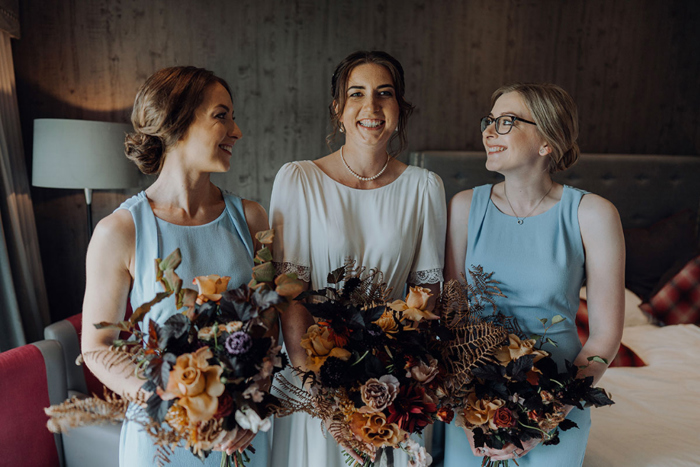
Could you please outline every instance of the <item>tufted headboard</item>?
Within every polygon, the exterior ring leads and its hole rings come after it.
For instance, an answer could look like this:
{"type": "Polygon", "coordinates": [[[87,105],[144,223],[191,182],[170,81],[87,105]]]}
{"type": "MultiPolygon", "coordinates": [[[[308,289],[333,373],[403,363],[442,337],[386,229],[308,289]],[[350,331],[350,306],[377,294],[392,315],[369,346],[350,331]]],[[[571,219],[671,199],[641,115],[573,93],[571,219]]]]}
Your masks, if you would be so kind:
{"type": "MultiPolygon", "coordinates": [[[[560,183],[584,189],[610,200],[618,208],[624,228],[645,227],[687,208],[697,212],[700,208],[700,157],[693,156],[592,154],[583,154],[577,164],[566,171],[554,174],[553,178],[560,183]]],[[[487,183],[495,183],[503,179],[501,175],[485,170],[485,152],[453,151],[422,151],[410,153],[410,163],[431,170],[442,177],[448,202],[457,192],[487,183]]]]}

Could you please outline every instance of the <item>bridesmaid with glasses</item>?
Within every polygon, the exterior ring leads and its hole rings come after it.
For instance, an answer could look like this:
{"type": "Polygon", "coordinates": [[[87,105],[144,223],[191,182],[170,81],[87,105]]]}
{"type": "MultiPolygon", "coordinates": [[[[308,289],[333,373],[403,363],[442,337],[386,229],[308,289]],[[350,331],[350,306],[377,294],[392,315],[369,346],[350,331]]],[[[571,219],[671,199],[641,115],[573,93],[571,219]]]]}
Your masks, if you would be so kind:
{"type": "MultiPolygon", "coordinates": [[[[624,243],[619,215],[612,204],[599,196],[554,182],[551,175],[572,166],[579,158],[577,108],[571,97],[559,86],[548,84],[515,84],[502,87],[493,93],[491,114],[481,119],[482,140],[486,151],[486,168],[504,175],[505,181],[496,184],[480,186],[454,195],[449,208],[445,268],[445,280],[459,279],[471,265],[480,265],[494,274],[507,298],[497,297],[496,303],[502,312],[516,317],[525,334],[542,333],[541,319],[561,315],[567,319],[547,331],[558,347],[545,344],[544,350],[550,351],[562,370],[565,359],[581,366],[588,364],[587,357],[596,355],[612,361],[619,347],[622,332],[624,300],[624,243]],[[585,279],[587,288],[590,336],[583,348],[576,333],[575,318],[579,303],[579,291],[585,279]]],[[[590,425],[589,411],[568,407],[568,417],[580,427],[560,433],[560,445],[540,447],[540,440],[524,441],[522,450],[509,443],[501,450],[474,447],[472,431],[451,425],[446,428],[445,467],[481,466],[484,455],[494,460],[517,459],[518,466],[582,466],[590,425]]],[[[597,383],[608,366],[594,362],[579,372],[579,377],[592,376],[597,383]]]]}

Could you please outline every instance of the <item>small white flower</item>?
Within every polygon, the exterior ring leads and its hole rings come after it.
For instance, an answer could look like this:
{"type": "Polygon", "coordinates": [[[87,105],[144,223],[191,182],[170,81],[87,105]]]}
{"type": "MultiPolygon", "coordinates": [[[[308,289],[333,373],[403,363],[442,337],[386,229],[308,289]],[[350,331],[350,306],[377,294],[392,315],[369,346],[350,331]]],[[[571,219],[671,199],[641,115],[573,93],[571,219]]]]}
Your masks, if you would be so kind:
{"type": "Polygon", "coordinates": [[[408,465],[411,467],[425,467],[429,466],[432,462],[432,456],[426,451],[424,447],[419,445],[414,439],[408,438],[406,441],[406,450],[409,454],[410,458],[408,465]]]}
{"type": "Polygon", "coordinates": [[[258,433],[258,431],[266,432],[272,427],[271,417],[262,420],[254,410],[247,406],[244,406],[235,412],[235,419],[241,428],[249,430],[254,433],[258,433]]]}

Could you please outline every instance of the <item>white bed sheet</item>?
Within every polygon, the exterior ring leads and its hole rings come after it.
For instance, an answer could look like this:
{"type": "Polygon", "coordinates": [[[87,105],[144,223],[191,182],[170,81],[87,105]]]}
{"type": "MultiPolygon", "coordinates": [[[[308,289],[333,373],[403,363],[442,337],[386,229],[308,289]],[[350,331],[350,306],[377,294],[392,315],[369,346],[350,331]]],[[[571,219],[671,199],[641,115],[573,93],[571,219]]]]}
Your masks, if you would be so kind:
{"type": "Polygon", "coordinates": [[[650,325],[640,325],[625,328],[622,341],[647,363],[646,367],[622,368],[610,368],[598,384],[610,392],[615,405],[591,410],[592,426],[583,467],[683,467],[700,465],[700,327],[692,325],[680,325],[661,327],[650,325]]]}

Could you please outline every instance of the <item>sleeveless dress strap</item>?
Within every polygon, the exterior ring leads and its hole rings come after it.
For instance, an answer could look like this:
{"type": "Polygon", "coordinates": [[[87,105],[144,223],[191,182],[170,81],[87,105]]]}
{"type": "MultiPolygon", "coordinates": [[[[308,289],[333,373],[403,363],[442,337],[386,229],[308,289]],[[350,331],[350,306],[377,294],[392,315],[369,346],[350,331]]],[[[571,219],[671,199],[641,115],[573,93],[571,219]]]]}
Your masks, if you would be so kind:
{"type": "MultiPolygon", "coordinates": [[[[468,246],[467,247],[467,259],[476,239],[481,233],[487,211],[489,206],[492,188],[492,184],[479,186],[474,188],[470,208],[468,223],[468,227],[469,233],[467,237],[468,246]]],[[[470,264],[466,264],[467,271],[470,264]]]]}
{"type": "Polygon", "coordinates": [[[155,217],[146,196],[145,191],[143,191],[122,203],[117,209],[125,209],[131,212],[136,228],[135,233],[135,270],[145,275],[144,280],[134,281],[131,296],[138,297],[149,296],[153,294],[156,282],[154,261],[153,258],[160,258],[158,235],[158,230],[155,217]],[[151,284],[151,290],[142,290],[143,284],[151,284]]]}
{"type": "Polygon", "coordinates": [[[248,252],[251,257],[255,256],[253,239],[250,232],[245,216],[242,199],[238,196],[227,191],[222,190],[228,214],[236,229],[237,233],[248,252]]]}

